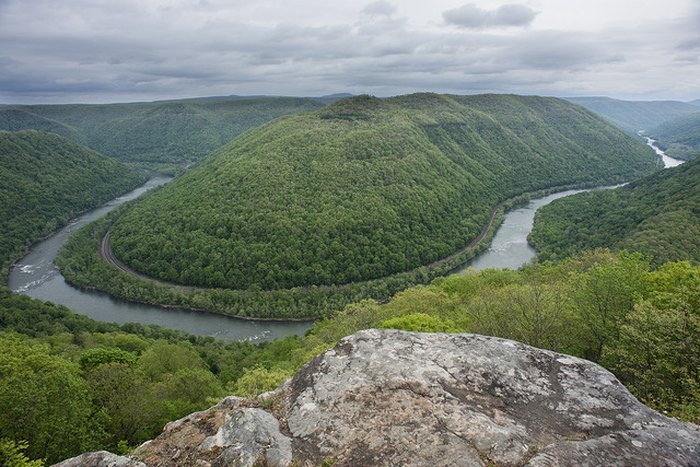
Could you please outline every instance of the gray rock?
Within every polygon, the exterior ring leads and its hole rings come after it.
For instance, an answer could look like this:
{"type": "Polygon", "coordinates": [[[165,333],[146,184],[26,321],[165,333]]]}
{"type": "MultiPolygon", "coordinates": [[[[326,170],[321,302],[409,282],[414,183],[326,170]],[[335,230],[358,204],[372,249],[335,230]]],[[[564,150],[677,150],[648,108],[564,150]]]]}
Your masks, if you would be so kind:
{"type": "MultiPolygon", "coordinates": [[[[700,466],[700,433],[695,425],[685,425],[655,412],[637,401],[610,372],[591,362],[502,339],[473,335],[411,333],[389,330],[365,330],[342,340],[338,345],[303,367],[292,380],[261,399],[250,401],[230,397],[208,410],[192,414],[168,425],[159,437],[141,446],[131,456],[150,466],[192,465],[203,466],[316,465],[331,461],[335,465],[503,465],[557,466],[640,465],[700,466]]],[[[139,464],[103,464],[86,458],[77,465],[135,465],[139,464]]]]}
{"type": "Polygon", "coordinates": [[[87,466],[96,467],[146,467],[146,465],[141,462],[136,461],[127,457],[116,455],[106,451],[100,451],[96,452],[86,453],[79,456],[68,459],[54,465],[54,467],[83,467],[87,466]]]}
{"type": "Polygon", "coordinates": [[[280,433],[278,420],[272,415],[260,409],[254,408],[241,408],[227,415],[223,424],[214,435],[205,439],[200,446],[202,452],[220,451],[219,455],[213,459],[213,465],[242,466],[249,466],[262,463],[267,466],[288,466],[292,460],[291,440],[280,433]]]}
{"type": "Polygon", "coordinates": [[[531,460],[533,465],[634,464],[662,465],[689,465],[700,462],[700,433],[661,415],[638,402],[608,371],[588,361],[527,346],[513,341],[483,336],[409,333],[387,330],[367,330],[350,336],[300,370],[292,381],[287,422],[297,457],[317,463],[331,459],[338,465],[378,464],[393,465],[487,465],[522,465],[531,460]]]}

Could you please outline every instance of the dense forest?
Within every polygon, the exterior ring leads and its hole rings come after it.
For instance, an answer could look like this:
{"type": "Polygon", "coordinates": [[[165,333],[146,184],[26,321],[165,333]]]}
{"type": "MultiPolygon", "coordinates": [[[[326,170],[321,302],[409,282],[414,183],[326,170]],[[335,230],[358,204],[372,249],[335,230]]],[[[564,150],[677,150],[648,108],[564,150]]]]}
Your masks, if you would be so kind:
{"type": "Polygon", "coordinates": [[[2,266],[0,277],[4,280],[10,262],[23,254],[32,242],[49,234],[80,212],[105,202],[143,183],[147,175],[54,134],[28,130],[16,132],[0,132],[0,179],[4,182],[0,186],[0,259],[2,266]]]}
{"type": "Polygon", "coordinates": [[[464,97],[419,94],[382,100],[365,95],[341,100],[317,112],[286,118],[249,132],[231,142],[188,173],[136,203],[122,213],[111,226],[110,243],[116,255],[135,270],[164,281],[194,286],[267,291],[313,285],[327,286],[372,280],[414,269],[446,257],[471,242],[486,224],[493,206],[506,199],[525,192],[562,185],[610,183],[652,172],[656,164],[649,148],[583,108],[552,98],[485,95],[464,97]]]}
{"type": "Polygon", "coordinates": [[[698,111],[698,107],[692,103],[688,103],[676,101],[629,101],[614,99],[607,97],[572,97],[567,99],[605,117],[625,130],[635,133],[640,130],[649,131],[667,121],[693,113],[698,111]]]}
{"type": "Polygon", "coordinates": [[[399,293],[385,305],[369,299],[349,306],[332,318],[320,322],[303,337],[293,336],[258,345],[242,342],[224,343],[148,326],[98,323],[74,314],[67,309],[0,290],[0,343],[3,349],[0,362],[0,459],[22,450],[32,458],[43,458],[51,462],[88,450],[104,448],[121,453],[158,434],[164,422],[213,404],[222,394],[253,395],[275,388],[310,358],[335,344],[339,339],[360,329],[383,327],[430,332],[472,332],[503,337],[594,360],[612,371],[639,399],[654,408],[685,420],[700,422],[700,346],[700,268],[685,262],[667,263],[654,270],[641,255],[597,250],[557,263],[532,266],[520,271],[486,270],[436,279],[431,285],[412,288],[399,293]]]}
{"type": "Polygon", "coordinates": [[[39,131],[55,133],[77,143],[86,144],[86,138],[77,130],[61,123],[50,119],[39,116],[27,111],[10,107],[0,106],[0,130],[11,131],[18,131],[31,129],[39,131]]]}
{"type": "Polygon", "coordinates": [[[646,132],[651,136],[656,139],[659,147],[672,157],[684,160],[688,160],[700,156],[700,111],[692,114],[670,120],[646,132]]]}
{"type": "Polygon", "coordinates": [[[179,167],[196,162],[215,149],[247,130],[282,116],[320,109],[327,100],[307,98],[261,97],[232,97],[192,99],[143,103],[91,105],[33,105],[0,107],[0,129],[8,130],[33,129],[55,132],[113,158],[125,162],[173,173],[179,167]]]}
{"type": "Polygon", "coordinates": [[[576,252],[597,247],[606,247],[639,251],[649,256],[656,265],[669,261],[686,259],[700,264],[700,168],[700,160],[696,159],[676,167],[662,171],[618,189],[583,193],[558,200],[542,208],[537,212],[533,229],[529,239],[541,260],[555,260],[567,257],[576,252]]]}

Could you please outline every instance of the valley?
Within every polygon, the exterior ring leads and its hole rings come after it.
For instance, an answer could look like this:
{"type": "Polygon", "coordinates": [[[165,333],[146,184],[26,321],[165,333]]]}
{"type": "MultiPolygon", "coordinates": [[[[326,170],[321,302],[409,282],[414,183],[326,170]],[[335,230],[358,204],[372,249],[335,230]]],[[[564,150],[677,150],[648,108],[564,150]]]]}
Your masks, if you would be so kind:
{"type": "MultiPolygon", "coordinates": [[[[51,236],[34,244],[9,272],[9,287],[30,297],[0,289],[0,342],[10,352],[0,358],[0,365],[23,377],[5,379],[0,389],[0,428],[15,439],[28,440],[27,454],[54,460],[97,447],[118,451],[156,436],[164,423],[203,408],[226,394],[251,396],[276,387],[309,360],[354,332],[369,328],[493,335],[585,358],[609,368],[642,402],[684,420],[696,420],[695,383],[697,321],[682,310],[697,308],[698,272],[693,251],[695,161],[659,172],[657,159],[673,163],[652,143],[616,129],[588,112],[557,100],[511,96],[443,96],[427,94],[377,101],[363,97],[340,101],[319,112],[277,121],[236,139],[174,180],[159,176],[97,208],[81,214],[51,236]],[[350,213],[340,225],[352,232],[369,217],[384,236],[396,229],[395,239],[426,232],[435,215],[421,210],[445,205],[444,214],[471,216],[454,224],[467,230],[417,268],[366,280],[267,289],[264,280],[241,290],[137,278],[100,258],[100,245],[122,231],[125,219],[145,230],[160,222],[185,220],[194,230],[180,233],[200,249],[206,246],[196,236],[217,237],[204,206],[216,215],[230,215],[245,198],[230,189],[243,186],[256,235],[272,240],[262,221],[274,215],[273,198],[288,211],[296,194],[286,177],[298,184],[316,187],[324,200],[301,196],[291,214],[307,210],[320,218],[302,216],[309,237],[337,213],[350,213]],[[594,209],[594,219],[615,219],[614,205],[622,205],[626,216],[644,199],[643,213],[654,203],[662,213],[639,226],[672,227],[663,237],[672,243],[651,241],[657,232],[639,232],[617,244],[612,233],[596,234],[607,241],[548,257],[556,239],[534,240],[539,260],[556,259],[556,263],[539,263],[526,239],[535,216],[535,232],[546,209],[586,196],[601,197],[592,203],[576,204],[576,217],[566,213],[567,222],[594,209]],[[43,413],[75,407],[66,423],[56,424],[57,417],[13,423],[30,409],[12,394],[26,394],[26,380],[41,393],[71,386],[71,395],[38,408],[43,413]],[[592,247],[631,248],[644,244],[648,257],[592,247]],[[73,441],[71,449],[46,439],[54,431],[73,441]],[[625,188],[577,192],[632,179],[625,188]],[[463,187],[470,187],[461,203],[451,207],[452,198],[463,187]],[[387,215],[372,216],[373,211],[398,214],[396,223],[383,223],[387,215]],[[362,201],[366,193],[371,205],[341,203],[341,197],[362,201]],[[596,301],[601,295],[616,297],[602,309],[596,301]],[[329,125],[318,139],[308,129],[329,125]],[[42,364],[52,368],[50,379],[43,379],[42,364]],[[146,208],[138,223],[127,216],[146,208]],[[429,157],[422,160],[412,149],[419,146],[429,157]],[[387,192],[372,192],[372,183],[392,181],[378,185],[387,192]],[[651,351],[656,364],[648,368],[646,351],[651,351]],[[309,120],[307,130],[296,130],[297,123],[309,120]],[[316,322],[294,320],[306,317],[325,317],[316,322]],[[225,314],[276,320],[237,319],[225,314]],[[99,408],[101,416],[93,419],[88,414],[99,408]],[[429,177],[421,184],[400,184],[429,177]],[[404,193],[404,201],[386,195],[404,193]],[[95,285],[127,300],[94,289],[95,285]],[[619,196],[626,189],[640,194],[619,196]],[[338,183],[322,187],[320,180],[338,183]],[[357,170],[361,178],[346,177],[357,170]],[[377,122],[382,131],[371,133],[377,122]]],[[[405,243],[387,244],[386,250],[406,251],[405,243]]]]}
{"type": "Polygon", "coordinates": [[[385,299],[397,291],[417,283],[425,283],[465,262],[476,252],[464,247],[480,234],[493,206],[509,198],[514,203],[523,193],[622,181],[654,170],[654,158],[647,147],[589,113],[560,100],[511,96],[447,96],[419,94],[382,100],[361,96],[338,101],[320,112],[285,119],[246,134],[158,192],[86,229],[66,245],[58,261],[68,280],[82,286],[97,287],[127,299],[214,311],[236,316],[286,319],[319,316],[365,297],[385,299]],[[135,278],[105,266],[96,252],[107,230],[114,255],[129,268],[156,279],[197,288],[179,289],[135,278]]]}

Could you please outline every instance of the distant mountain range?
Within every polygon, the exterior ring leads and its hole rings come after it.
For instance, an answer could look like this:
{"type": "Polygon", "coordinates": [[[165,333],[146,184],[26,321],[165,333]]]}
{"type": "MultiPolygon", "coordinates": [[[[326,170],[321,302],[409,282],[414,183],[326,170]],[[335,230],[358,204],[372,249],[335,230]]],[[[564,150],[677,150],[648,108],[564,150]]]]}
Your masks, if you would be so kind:
{"type": "Polygon", "coordinates": [[[196,162],[244,131],[283,116],[316,110],[339,98],[336,97],[310,98],[254,96],[224,96],[138,103],[84,105],[80,104],[0,106],[0,130],[13,131],[31,129],[53,132],[121,161],[167,171],[196,162]]]}
{"type": "Polygon", "coordinates": [[[568,97],[567,100],[587,108],[603,116],[627,131],[636,132],[640,130],[650,130],[672,119],[690,114],[698,111],[700,100],[689,103],[677,101],[632,101],[620,100],[607,97],[568,97]]]}

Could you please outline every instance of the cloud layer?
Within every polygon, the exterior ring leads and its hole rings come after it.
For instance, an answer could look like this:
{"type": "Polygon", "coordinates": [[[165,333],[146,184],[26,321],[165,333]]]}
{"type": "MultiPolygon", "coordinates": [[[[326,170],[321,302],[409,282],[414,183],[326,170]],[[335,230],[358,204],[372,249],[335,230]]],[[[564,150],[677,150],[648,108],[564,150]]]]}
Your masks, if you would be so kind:
{"type": "Polygon", "coordinates": [[[537,13],[526,5],[518,4],[509,4],[503,5],[493,10],[486,10],[478,7],[476,4],[470,3],[455,9],[448,10],[443,13],[443,17],[447,23],[465,28],[478,29],[497,27],[509,27],[511,26],[520,27],[529,25],[534,19],[537,13]]]}
{"type": "Polygon", "coordinates": [[[382,0],[362,5],[340,4],[319,0],[121,0],[0,0],[0,102],[104,102],[231,94],[319,95],[337,92],[369,93],[383,95],[422,91],[461,93],[494,92],[558,95],[604,94],[625,98],[663,98],[694,99],[700,97],[700,50],[697,29],[700,7],[692,0],[637,0],[624,9],[622,3],[603,0],[524,0],[519,4],[505,4],[490,0],[464,5],[448,0],[390,2],[382,0]]]}

